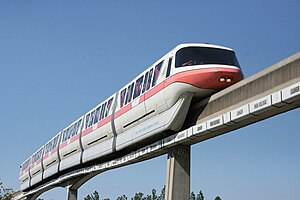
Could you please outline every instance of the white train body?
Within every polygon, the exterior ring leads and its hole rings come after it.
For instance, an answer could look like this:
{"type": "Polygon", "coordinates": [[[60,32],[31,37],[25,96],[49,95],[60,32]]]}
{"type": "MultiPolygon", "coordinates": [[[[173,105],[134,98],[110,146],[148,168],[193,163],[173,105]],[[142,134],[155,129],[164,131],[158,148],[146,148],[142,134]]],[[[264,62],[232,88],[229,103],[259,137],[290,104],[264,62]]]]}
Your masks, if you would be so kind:
{"type": "MultiPolygon", "coordinates": [[[[130,82],[114,94],[88,112],[70,125],[54,137],[40,149],[45,148],[43,157],[39,163],[35,163],[34,167],[30,169],[26,168],[26,161],[22,165],[20,176],[21,190],[24,190],[45,179],[62,171],[80,165],[81,163],[96,162],[103,157],[112,155],[116,152],[125,149],[131,150],[135,145],[143,145],[158,138],[162,137],[161,133],[167,130],[176,131],[180,130],[184,122],[191,102],[193,98],[202,99],[243,79],[243,75],[240,68],[234,52],[229,48],[208,44],[183,44],[176,47],[152,65],[130,82]]],[[[32,158],[28,160],[31,164],[32,158]]]]}
{"type": "Polygon", "coordinates": [[[60,162],[59,153],[59,143],[61,135],[61,132],[58,133],[58,134],[53,137],[50,141],[45,144],[44,150],[43,161],[42,160],[43,166],[43,170],[44,168],[43,174],[43,178],[45,179],[57,173],[58,173],[59,167],[59,160],[60,162]]]}
{"type": "Polygon", "coordinates": [[[43,171],[42,160],[44,148],[44,146],[42,146],[39,150],[34,153],[31,158],[30,173],[31,180],[30,183],[31,186],[36,184],[37,183],[42,181],[43,179],[43,171]]]}
{"type": "Polygon", "coordinates": [[[112,153],[113,151],[112,147],[113,145],[113,141],[114,137],[111,123],[113,110],[112,108],[115,102],[115,94],[94,108],[85,115],[84,127],[81,135],[81,139],[83,150],[82,161],[87,162],[92,160],[112,153]]]}
{"type": "Polygon", "coordinates": [[[20,190],[24,190],[29,187],[30,187],[30,169],[29,171],[30,165],[31,157],[29,158],[20,165],[19,181],[20,183],[20,190]]]}
{"type": "Polygon", "coordinates": [[[83,121],[83,117],[81,117],[81,118],[77,120],[70,125],[62,131],[61,136],[61,138],[59,148],[59,155],[60,159],[59,170],[61,171],[68,168],[78,165],[81,163],[81,159],[82,149],[80,139],[81,132],[83,121]]]}

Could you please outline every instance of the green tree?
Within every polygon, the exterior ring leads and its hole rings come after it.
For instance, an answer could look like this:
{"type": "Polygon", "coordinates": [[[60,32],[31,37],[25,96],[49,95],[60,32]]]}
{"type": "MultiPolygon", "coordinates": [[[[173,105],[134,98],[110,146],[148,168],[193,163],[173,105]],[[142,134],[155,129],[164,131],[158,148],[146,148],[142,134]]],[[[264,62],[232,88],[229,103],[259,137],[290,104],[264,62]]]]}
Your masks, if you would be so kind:
{"type": "Polygon", "coordinates": [[[202,190],[200,190],[198,194],[197,193],[197,197],[196,200],[204,200],[204,196],[202,190]]]}
{"type": "Polygon", "coordinates": [[[127,200],[128,199],[126,195],[123,195],[119,197],[118,196],[117,200],[127,200]]]}
{"type": "Polygon", "coordinates": [[[88,195],[88,196],[83,199],[85,200],[100,200],[99,193],[96,191],[94,191],[94,193],[90,195],[88,195]]]}
{"type": "Polygon", "coordinates": [[[192,191],[190,195],[190,200],[196,200],[196,197],[194,192],[192,191]]]}
{"type": "Polygon", "coordinates": [[[0,200],[11,200],[13,196],[13,192],[15,192],[10,188],[8,188],[4,187],[3,183],[0,178],[0,200]]]}
{"type": "Polygon", "coordinates": [[[154,189],[152,189],[152,195],[147,195],[147,197],[142,199],[149,200],[157,200],[158,198],[156,194],[156,190],[154,189]]]}
{"type": "Polygon", "coordinates": [[[140,192],[138,194],[137,192],[133,198],[130,199],[133,200],[145,200],[143,198],[144,194],[140,192]]]}
{"type": "Polygon", "coordinates": [[[165,198],[165,185],[164,187],[161,191],[161,193],[158,198],[158,200],[164,200],[165,198]]]}
{"type": "Polygon", "coordinates": [[[218,196],[214,199],[217,200],[223,200],[218,196]]]}

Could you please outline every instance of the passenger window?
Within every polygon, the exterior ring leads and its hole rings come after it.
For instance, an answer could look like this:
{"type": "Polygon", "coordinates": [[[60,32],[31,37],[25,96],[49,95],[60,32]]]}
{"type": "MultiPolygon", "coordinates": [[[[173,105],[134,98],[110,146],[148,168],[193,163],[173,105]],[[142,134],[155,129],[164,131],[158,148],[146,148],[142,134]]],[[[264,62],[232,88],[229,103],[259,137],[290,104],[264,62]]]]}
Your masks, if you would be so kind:
{"type": "Polygon", "coordinates": [[[52,143],[50,143],[48,148],[49,148],[47,151],[47,152],[53,149],[55,149],[53,148],[57,145],[56,144],[57,139],[55,137],[55,139],[50,142],[52,143]]]}
{"type": "Polygon", "coordinates": [[[147,84],[146,90],[150,90],[149,89],[151,85],[151,82],[153,73],[153,69],[151,69],[149,73],[149,76],[147,84]]]}
{"type": "Polygon", "coordinates": [[[105,115],[104,117],[105,114],[106,106],[107,103],[106,102],[102,105],[101,116],[101,120],[104,119],[105,115]]]}
{"type": "Polygon", "coordinates": [[[71,136],[72,138],[75,134],[76,136],[76,124],[74,124],[73,126],[72,124],[71,131],[71,136]]]}
{"type": "Polygon", "coordinates": [[[152,87],[156,85],[157,80],[160,73],[160,72],[163,62],[162,62],[157,65],[156,66],[154,72],[153,80],[152,83],[152,87]]]}
{"type": "Polygon", "coordinates": [[[85,129],[89,128],[88,127],[88,125],[90,114],[86,115],[85,125],[85,129]]]}
{"type": "Polygon", "coordinates": [[[125,100],[126,89],[127,91],[126,87],[122,92],[121,90],[120,97],[120,107],[122,108],[124,106],[125,100]]]}
{"type": "Polygon", "coordinates": [[[75,135],[78,134],[79,130],[82,120],[80,119],[76,124],[75,131],[75,135]]]}
{"type": "Polygon", "coordinates": [[[144,93],[146,89],[147,84],[149,75],[149,73],[148,71],[145,75],[145,79],[144,80],[142,93],[144,93]]]}
{"type": "Polygon", "coordinates": [[[88,126],[89,127],[92,125],[94,117],[95,111],[93,111],[90,116],[88,126]]]}
{"type": "Polygon", "coordinates": [[[49,150],[48,148],[48,152],[54,148],[56,146],[53,146],[57,144],[55,142],[57,141],[51,141],[51,142],[48,146],[49,150]]]}
{"type": "Polygon", "coordinates": [[[171,69],[172,59],[174,58],[169,58],[168,63],[167,72],[166,73],[166,77],[169,77],[170,75],[171,69]]]}
{"type": "Polygon", "coordinates": [[[107,117],[111,108],[113,100],[113,98],[112,98],[108,101],[107,106],[105,117],[107,117]]]}
{"type": "Polygon", "coordinates": [[[128,86],[128,90],[126,98],[125,105],[127,104],[131,101],[133,89],[134,83],[132,83],[132,84],[128,86]]]}
{"type": "Polygon", "coordinates": [[[67,137],[67,132],[68,134],[67,130],[64,130],[63,137],[63,138],[62,142],[66,141],[67,137]]]}
{"type": "Polygon", "coordinates": [[[94,124],[97,123],[100,119],[100,112],[101,106],[99,106],[96,110],[95,116],[94,119],[94,124]]]}
{"type": "Polygon", "coordinates": [[[143,81],[143,76],[141,76],[136,82],[134,92],[133,99],[137,98],[141,93],[142,89],[143,81]]]}
{"type": "Polygon", "coordinates": [[[68,128],[67,132],[68,132],[67,136],[68,135],[67,139],[70,139],[71,133],[71,128],[68,128]]]}
{"type": "Polygon", "coordinates": [[[61,139],[60,138],[60,133],[56,138],[55,146],[57,146],[57,145],[61,139]]]}
{"type": "Polygon", "coordinates": [[[52,150],[53,145],[53,141],[52,141],[46,145],[46,153],[50,151],[51,150],[52,150]]]}

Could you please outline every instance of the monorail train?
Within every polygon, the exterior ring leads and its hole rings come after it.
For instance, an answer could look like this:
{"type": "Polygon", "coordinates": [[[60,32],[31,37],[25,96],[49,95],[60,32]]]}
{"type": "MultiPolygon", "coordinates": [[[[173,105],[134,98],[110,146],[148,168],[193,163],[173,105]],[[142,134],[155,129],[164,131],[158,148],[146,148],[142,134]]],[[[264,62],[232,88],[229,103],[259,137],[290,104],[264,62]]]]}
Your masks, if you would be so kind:
{"type": "Polygon", "coordinates": [[[243,75],[237,59],[233,50],[225,47],[209,44],[180,44],[161,58],[114,94],[99,104],[58,133],[24,162],[20,166],[19,180],[21,185],[21,190],[25,190],[64,170],[99,159],[103,157],[116,154],[122,150],[130,150],[134,145],[147,143],[161,137],[162,133],[166,131],[178,131],[182,126],[192,99],[202,99],[239,81],[243,79],[243,75]]]}

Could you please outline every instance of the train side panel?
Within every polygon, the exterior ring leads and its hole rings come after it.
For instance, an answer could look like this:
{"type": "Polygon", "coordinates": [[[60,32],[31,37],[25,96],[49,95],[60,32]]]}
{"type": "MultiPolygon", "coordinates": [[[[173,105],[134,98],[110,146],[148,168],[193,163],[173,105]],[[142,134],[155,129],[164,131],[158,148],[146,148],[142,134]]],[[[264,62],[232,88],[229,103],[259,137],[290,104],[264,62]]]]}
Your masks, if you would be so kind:
{"type": "Polygon", "coordinates": [[[97,106],[97,107],[93,109],[85,115],[84,128],[81,134],[81,139],[83,150],[82,161],[85,162],[107,155],[113,152],[112,146],[113,144],[113,138],[114,136],[111,123],[112,119],[113,107],[115,103],[115,94],[105,101],[97,106]]]}
{"type": "Polygon", "coordinates": [[[19,179],[20,185],[20,189],[23,190],[24,190],[30,187],[30,181],[31,177],[30,176],[30,172],[29,168],[30,168],[31,157],[26,160],[26,161],[21,164],[20,169],[19,179]]]}
{"type": "Polygon", "coordinates": [[[152,115],[158,115],[158,114],[163,112],[168,109],[167,105],[165,101],[163,93],[165,77],[166,65],[167,61],[163,60],[162,60],[156,64],[153,68],[153,77],[151,83],[151,87],[152,87],[148,92],[144,94],[145,98],[145,104],[146,112],[148,113],[152,113],[152,115]]]}
{"type": "Polygon", "coordinates": [[[136,91],[139,90],[140,95],[141,94],[142,90],[141,86],[136,85],[141,79],[143,82],[144,76],[145,75],[141,75],[138,79],[135,80],[123,88],[118,92],[118,97],[116,109],[114,117],[114,122],[116,130],[116,133],[119,134],[129,129],[133,126],[133,124],[138,122],[146,113],[144,102],[137,93],[136,91]]]}
{"type": "Polygon", "coordinates": [[[46,142],[45,147],[43,159],[43,166],[44,170],[43,175],[43,179],[45,179],[57,173],[58,173],[59,167],[59,160],[60,162],[59,155],[59,144],[60,140],[61,132],[60,132],[47,143],[46,142]]]}
{"type": "MultiPolygon", "coordinates": [[[[192,94],[181,91],[174,90],[178,88],[173,88],[173,98],[175,103],[168,109],[168,105],[166,104],[164,92],[165,76],[166,72],[167,62],[163,60],[158,61],[151,70],[153,70],[150,89],[145,92],[141,97],[145,105],[147,115],[143,119],[139,120],[132,124],[129,128],[123,132],[118,134],[116,145],[118,150],[128,147],[134,143],[144,141],[161,132],[170,128],[175,127],[179,129],[183,123],[185,117],[188,110],[189,104],[192,98],[192,94]]],[[[130,112],[126,112],[125,116],[130,119],[134,119],[135,108],[131,108],[130,112]]]]}
{"type": "Polygon", "coordinates": [[[43,177],[43,172],[42,159],[44,148],[44,146],[43,146],[31,157],[32,162],[30,166],[30,171],[31,177],[30,186],[32,186],[41,181],[42,181],[43,177]]]}
{"type": "Polygon", "coordinates": [[[83,117],[81,117],[81,118],[65,129],[64,130],[61,137],[62,137],[61,142],[59,146],[59,156],[61,160],[59,166],[59,170],[61,171],[68,168],[81,164],[81,160],[82,150],[80,140],[80,134],[83,122],[83,117]]]}

